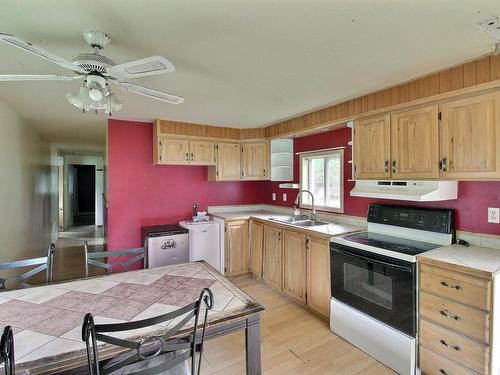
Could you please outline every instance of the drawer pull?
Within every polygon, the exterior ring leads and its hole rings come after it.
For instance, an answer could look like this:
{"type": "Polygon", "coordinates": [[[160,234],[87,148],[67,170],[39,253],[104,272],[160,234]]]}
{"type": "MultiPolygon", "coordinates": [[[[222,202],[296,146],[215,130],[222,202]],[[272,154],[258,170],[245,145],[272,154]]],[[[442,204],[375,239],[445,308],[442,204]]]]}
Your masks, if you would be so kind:
{"type": "Polygon", "coordinates": [[[448,312],[448,310],[440,310],[440,314],[445,317],[453,319],[456,321],[457,321],[461,320],[460,316],[456,315],[453,315],[448,312]]]}
{"type": "Polygon", "coordinates": [[[448,373],[443,369],[439,369],[439,373],[443,375],[448,375],[448,373]]]}
{"type": "Polygon", "coordinates": [[[441,281],[440,284],[445,287],[453,289],[460,290],[462,289],[462,287],[458,285],[451,285],[445,282],[446,281],[441,281]]]}
{"type": "Polygon", "coordinates": [[[445,340],[441,339],[440,342],[443,345],[456,351],[460,351],[461,350],[459,346],[448,344],[445,340]]]}

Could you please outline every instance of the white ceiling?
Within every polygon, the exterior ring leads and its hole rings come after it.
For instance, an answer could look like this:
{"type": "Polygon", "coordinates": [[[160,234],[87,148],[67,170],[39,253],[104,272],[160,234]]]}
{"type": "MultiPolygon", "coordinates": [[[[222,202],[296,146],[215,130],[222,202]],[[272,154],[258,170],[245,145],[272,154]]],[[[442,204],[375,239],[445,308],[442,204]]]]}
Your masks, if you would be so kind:
{"type": "MultiPolygon", "coordinates": [[[[476,24],[489,17],[500,15],[500,0],[420,0],[416,1],[332,0],[154,0],[94,0],[78,1],[56,0],[3,0],[0,15],[0,32],[14,34],[69,59],[72,55],[90,50],[80,35],[82,31],[95,29],[107,32],[112,38],[112,44],[102,53],[119,63],[152,55],[163,55],[172,61],[177,69],[175,73],[137,79],[137,83],[179,94],[186,99],[184,104],[172,105],[115,90],[118,97],[125,102],[123,110],[115,114],[117,118],[148,120],[160,118],[244,128],[262,126],[412,78],[490,52],[494,43],[484,34],[476,30],[476,24]]],[[[29,82],[0,84],[0,97],[24,118],[38,128],[47,139],[57,142],[104,143],[105,121],[104,115],[83,114],[66,102],[64,95],[79,88],[78,82],[29,82]]],[[[64,69],[7,45],[0,45],[0,74],[15,73],[66,74],[64,69]]]]}

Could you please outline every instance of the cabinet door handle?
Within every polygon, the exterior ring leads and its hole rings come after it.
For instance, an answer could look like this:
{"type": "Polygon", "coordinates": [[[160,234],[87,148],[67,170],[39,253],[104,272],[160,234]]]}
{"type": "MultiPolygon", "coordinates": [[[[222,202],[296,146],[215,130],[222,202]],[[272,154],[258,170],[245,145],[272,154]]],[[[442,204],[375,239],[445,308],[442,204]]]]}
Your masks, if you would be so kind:
{"type": "Polygon", "coordinates": [[[189,155],[186,151],[185,156],[185,160],[188,161],[189,161],[189,155]]]}
{"type": "Polygon", "coordinates": [[[457,321],[461,320],[460,316],[456,315],[450,314],[448,310],[440,310],[440,314],[445,317],[447,318],[454,319],[456,321],[457,321]]]}
{"type": "Polygon", "coordinates": [[[278,241],[281,241],[281,232],[278,232],[277,237],[278,237],[278,241]]]}
{"type": "Polygon", "coordinates": [[[446,340],[441,339],[440,342],[443,345],[448,348],[452,349],[456,351],[460,351],[462,349],[459,346],[450,344],[445,341],[446,340]]]}
{"type": "Polygon", "coordinates": [[[443,375],[448,375],[448,374],[445,370],[441,368],[440,370],[439,368],[439,373],[443,375]]]}
{"type": "Polygon", "coordinates": [[[194,156],[192,152],[190,155],[191,157],[191,161],[193,161],[194,160],[194,156]]]}
{"type": "Polygon", "coordinates": [[[389,172],[389,162],[387,159],[384,164],[384,168],[385,172],[389,172]]]}
{"type": "Polygon", "coordinates": [[[441,286],[453,289],[460,290],[463,288],[459,285],[453,285],[449,284],[446,282],[445,281],[441,281],[440,284],[441,286]]]}
{"type": "Polygon", "coordinates": [[[393,161],[392,162],[392,173],[395,173],[393,174],[397,173],[397,161],[395,160],[393,161]]]}
{"type": "Polygon", "coordinates": [[[447,166],[448,162],[448,161],[446,157],[445,157],[439,161],[439,169],[443,171],[444,172],[448,171],[447,170],[448,164],[447,166]]]}

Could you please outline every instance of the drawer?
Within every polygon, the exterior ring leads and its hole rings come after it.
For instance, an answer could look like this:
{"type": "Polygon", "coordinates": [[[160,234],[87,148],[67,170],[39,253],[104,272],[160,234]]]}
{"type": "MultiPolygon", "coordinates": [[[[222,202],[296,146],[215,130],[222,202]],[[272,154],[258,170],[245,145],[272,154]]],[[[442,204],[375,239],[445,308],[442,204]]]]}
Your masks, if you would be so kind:
{"type": "Polygon", "coordinates": [[[420,299],[419,303],[420,309],[420,316],[446,327],[480,341],[489,344],[489,313],[484,311],[455,302],[436,296],[424,292],[420,292],[420,299]]]}
{"type": "Polygon", "coordinates": [[[445,357],[425,347],[420,346],[419,356],[420,356],[419,366],[421,370],[424,375],[477,375],[479,374],[452,361],[445,357]]]}
{"type": "Polygon", "coordinates": [[[436,352],[445,356],[454,361],[482,374],[488,374],[489,351],[489,347],[486,345],[462,335],[432,323],[424,319],[420,319],[420,343],[436,352]]]}
{"type": "Polygon", "coordinates": [[[445,269],[424,264],[419,264],[420,272],[420,289],[461,303],[488,311],[490,310],[490,301],[491,281],[486,279],[479,278],[462,273],[453,271],[449,271],[445,269]]]}

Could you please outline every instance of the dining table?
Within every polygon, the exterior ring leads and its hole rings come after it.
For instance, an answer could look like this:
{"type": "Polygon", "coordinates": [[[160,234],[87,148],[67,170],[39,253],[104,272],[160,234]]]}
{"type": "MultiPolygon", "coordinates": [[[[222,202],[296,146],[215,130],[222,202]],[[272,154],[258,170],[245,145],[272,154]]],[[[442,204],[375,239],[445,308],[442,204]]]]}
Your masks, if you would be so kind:
{"type": "MultiPolygon", "coordinates": [[[[210,288],[214,297],[214,306],[208,312],[205,341],[241,330],[245,330],[246,373],[250,375],[261,375],[260,319],[265,308],[203,260],[189,263],[119,273],[0,292],[0,329],[9,324],[13,329],[16,366],[16,374],[88,374],[86,347],[81,336],[81,328],[86,313],[92,313],[96,324],[128,322],[149,318],[173,311],[196,300],[203,288],[210,288]]],[[[176,322],[166,322],[161,324],[122,333],[121,338],[138,341],[164,333],[176,322]]],[[[100,343],[100,358],[109,357],[124,349],[100,343]]],[[[177,337],[193,333],[188,324],[177,337]]]]}

